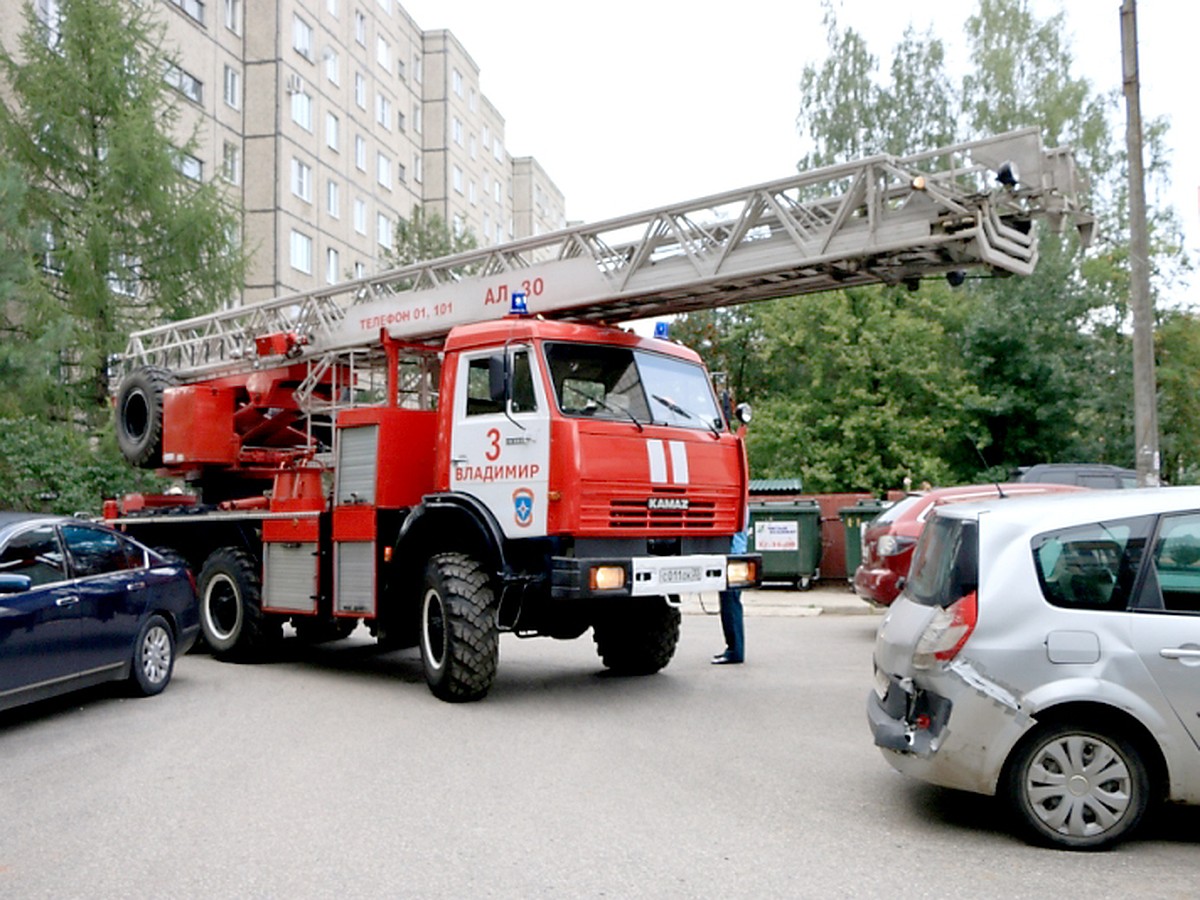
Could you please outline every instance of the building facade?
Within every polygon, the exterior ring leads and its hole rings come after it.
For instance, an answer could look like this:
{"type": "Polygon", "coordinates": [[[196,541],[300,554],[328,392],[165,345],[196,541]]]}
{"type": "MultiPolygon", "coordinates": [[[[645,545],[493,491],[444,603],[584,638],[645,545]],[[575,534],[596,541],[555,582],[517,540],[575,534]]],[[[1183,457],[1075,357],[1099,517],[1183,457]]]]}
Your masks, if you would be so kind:
{"type": "MultiPolygon", "coordinates": [[[[512,159],[504,143],[505,119],[480,91],[480,69],[449,30],[423,31],[396,0],[153,0],[160,6],[167,47],[178,60],[164,78],[180,96],[181,140],[194,132],[196,145],[182,160],[183,172],[193,178],[219,181],[243,211],[243,239],[251,259],[242,301],[249,303],[374,273],[381,268],[398,226],[418,205],[441,216],[457,233],[471,232],[481,247],[566,226],[563,195],[532,157],[512,159]]],[[[0,6],[0,40],[13,49],[24,21],[19,3],[0,6]]],[[[34,0],[42,21],[56,21],[59,0],[34,0]]]]}

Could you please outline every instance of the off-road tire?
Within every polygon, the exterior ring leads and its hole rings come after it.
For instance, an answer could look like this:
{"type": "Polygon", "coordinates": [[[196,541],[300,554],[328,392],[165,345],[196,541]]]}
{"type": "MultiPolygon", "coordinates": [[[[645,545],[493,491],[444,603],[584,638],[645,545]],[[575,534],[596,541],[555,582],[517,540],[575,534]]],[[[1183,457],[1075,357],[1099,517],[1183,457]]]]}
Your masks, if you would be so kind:
{"type": "Polygon", "coordinates": [[[145,468],[156,468],[162,465],[163,413],[163,391],[175,383],[174,375],[166,368],[146,366],[137,369],[124,379],[118,391],[115,410],[117,443],[125,459],[134,466],[145,468]]]}
{"type": "Polygon", "coordinates": [[[647,675],[657,673],[670,662],[678,643],[681,626],[681,613],[677,606],[671,605],[665,597],[638,597],[616,602],[598,613],[593,629],[593,636],[598,654],[604,665],[616,675],[647,675]]]}
{"type": "Polygon", "coordinates": [[[428,685],[433,694],[441,699],[454,702],[478,700],[486,695],[495,678],[499,654],[499,633],[495,596],[488,573],[480,562],[463,553],[444,553],[432,556],[426,567],[420,612],[420,652],[428,685]]]}
{"type": "Polygon", "coordinates": [[[220,659],[246,661],[262,658],[280,640],[282,620],[262,612],[261,587],[258,563],[250,554],[240,548],[224,547],[213,551],[203,565],[198,581],[201,629],[205,642],[214,656],[220,659]]]}
{"type": "Polygon", "coordinates": [[[1062,722],[1036,728],[1013,750],[1002,777],[1001,790],[1011,809],[1018,830],[1032,843],[1065,849],[1082,850],[1101,850],[1128,836],[1137,827],[1150,802],[1151,788],[1149,771],[1137,745],[1120,732],[1079,722],[1062,722]]]}

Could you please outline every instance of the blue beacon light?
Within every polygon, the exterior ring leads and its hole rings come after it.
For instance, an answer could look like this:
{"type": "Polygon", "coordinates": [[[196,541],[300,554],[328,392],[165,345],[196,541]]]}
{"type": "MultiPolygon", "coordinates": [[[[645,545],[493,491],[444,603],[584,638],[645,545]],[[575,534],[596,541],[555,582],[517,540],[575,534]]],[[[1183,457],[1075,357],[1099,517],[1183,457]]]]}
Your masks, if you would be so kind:
{"type": "Polygon", "coordinates": [[[511,294],[510,313],[516,315],[527,315],[528,311],[526,301],[526,293],[522,291],[516,291],[511,294]]]}
{"type": "Polygon", "coordinates": [[[669,339],[669,322],[663,321],[655,322],[654,334],[654,338],[666,340],[669,339]]]}

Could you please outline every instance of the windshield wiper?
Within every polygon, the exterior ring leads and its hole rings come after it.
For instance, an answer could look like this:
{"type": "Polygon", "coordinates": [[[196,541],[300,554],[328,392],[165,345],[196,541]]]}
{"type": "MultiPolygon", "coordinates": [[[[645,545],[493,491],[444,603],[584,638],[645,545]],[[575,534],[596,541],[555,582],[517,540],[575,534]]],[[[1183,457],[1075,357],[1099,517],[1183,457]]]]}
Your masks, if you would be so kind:
{"type": "Polygon", "coordinates": [[[593,397],[572,385],[564,384],[564,388],[572,391],[576,394],[585,399],[586,403],[594,404],[617,415],[624,415],[633,422],[640,432],[644,431],[643,425],[631,411],[627,409],[615,407],[607,403],[603,400],[593,397]]]}
{"type": "Polygon", "coordinates": [[[676,414],[680,415],[686,419],[698,419],[706,425],[714,436],[719,438],[720,433],[712,422],[697,415],[687,410],[668,398],[655,394],[651,394],[652,399],[660,403],[676,414]]]}

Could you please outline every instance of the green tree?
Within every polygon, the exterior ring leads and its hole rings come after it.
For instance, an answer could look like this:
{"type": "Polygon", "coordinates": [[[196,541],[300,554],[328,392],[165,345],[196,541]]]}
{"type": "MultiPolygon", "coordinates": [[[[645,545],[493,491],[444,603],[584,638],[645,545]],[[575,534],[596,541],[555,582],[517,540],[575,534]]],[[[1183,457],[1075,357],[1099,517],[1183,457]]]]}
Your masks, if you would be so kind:
{"type": "Polygon", "coordinates": [[[43,23],[28,2],[17,50],[0,49],[0,71],[8,85],[0,106],[0,149],[19,169],[27,186],[22,219],[44,236],[45,254],[34,285],[13,317],[57,359],[65,389],[55,414],[64,419],[82,415],[94,422],[107,412],[107,358],[122,348],[128,331],[160,319],[175,319],[211,310],[237,293],[243,280],[244,258],[236,242],[240,218],[215,185],[192,180],[185,172],[196,142],[183,131],[176,95],[167,82],[180,71],[173,57],[164,50],[163,29],[156,17],[161,7],[129,0],[60,0],[57,20],[43,23]]]}
{"type": "Polygon", "coordinates": [[[1156,334],[1157,377],[1160,396],[1159,415],[1161,433],[1162,474],[1165,480],[1173,484],[1200,483],[1200,364],[1200,317],[1193,311],[1175,310],[1161,317],[1156,334]]]}
{"type": "Polygon", "coordinates": [[[402,267],[468,251],[477,248],[476,237],[469,230],[458,233],[436,212],[427,212],[424,207],[416,206],[408,219],[401,219],[396,229],[394,245],[385,251],[384,259],[388,267],[402,267]]]}

